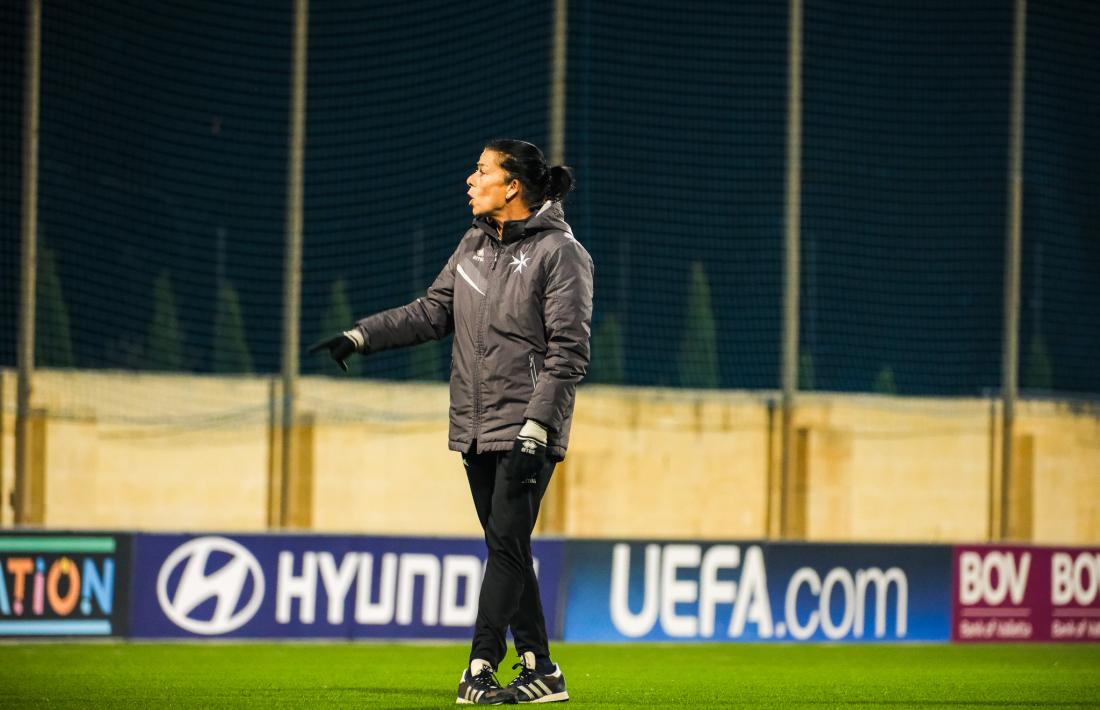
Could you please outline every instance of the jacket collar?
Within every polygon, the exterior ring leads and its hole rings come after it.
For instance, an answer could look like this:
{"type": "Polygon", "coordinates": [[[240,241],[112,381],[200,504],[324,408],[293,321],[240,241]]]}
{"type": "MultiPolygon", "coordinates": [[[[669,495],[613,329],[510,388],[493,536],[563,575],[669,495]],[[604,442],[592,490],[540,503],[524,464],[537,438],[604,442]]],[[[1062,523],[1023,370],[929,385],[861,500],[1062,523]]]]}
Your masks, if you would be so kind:
{"type": "MultiPolygon", "coordinates": [[[[564,220],[564,212],[560,202],[553,202],[548,200],[534,213],[525,220],[508,221],[504,223],[503,232],[500,242],[505,245],[516,242],[530,234],[553,229],[568,231],[568,227],[564,220]]],[[[494,223],[490,219],[479,217],[474,220],[473,225],[496,241],[497,231],[494,223]]]]}

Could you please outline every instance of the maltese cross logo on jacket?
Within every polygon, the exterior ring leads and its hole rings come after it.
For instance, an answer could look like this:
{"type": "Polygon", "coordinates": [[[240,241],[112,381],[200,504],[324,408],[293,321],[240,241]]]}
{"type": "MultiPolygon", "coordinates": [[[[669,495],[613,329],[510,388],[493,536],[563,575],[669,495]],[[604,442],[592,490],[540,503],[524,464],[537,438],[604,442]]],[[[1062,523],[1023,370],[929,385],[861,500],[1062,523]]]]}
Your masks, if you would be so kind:
{"type": "Polygon", "coordinates": [[[528,266],[530,258],[525,255],[526,252],[520,251],[518,257],[514,256],[512,257],[512,261],[510,265],[515,267],[513,273],[522,273],[524,268],[528,266]]]}

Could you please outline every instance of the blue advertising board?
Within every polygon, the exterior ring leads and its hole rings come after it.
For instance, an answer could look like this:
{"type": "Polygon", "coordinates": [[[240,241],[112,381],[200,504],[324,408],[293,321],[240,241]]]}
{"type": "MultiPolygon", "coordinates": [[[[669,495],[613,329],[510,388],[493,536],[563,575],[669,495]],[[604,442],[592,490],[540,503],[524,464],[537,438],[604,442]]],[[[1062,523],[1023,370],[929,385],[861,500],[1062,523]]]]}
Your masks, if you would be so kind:
{"type": "Polygon", "coordinates": [[[126,598],[130,551],[129,536],[103,533],[19,532],[0,532],[0,637],[15,636],[31,637],[62,636],[125,636],[128,611],[126,598]]]}
{"type": "Polygon", "coordinates": [[[568,544],[567,602],[564,615],[565,641],[672,640],[884,642],[893,641],[949,641],[951,634],[951,601],[952,547],[944,546],[774,543],[752,542],[615,542],[577,541],[568,544]]]}
{"type": "MultiPolygon", "coordinates": [[[[317,535],[212,535],[136,535],[134,539],[131,636],[149,638],[184,637],[248,638],[414,638],[467,639],[472,634],[486,553],[481,539],[380,537],[317,535]]],[[[533,545],[548,630],[559,636],[559,591],[565,546],[560,541],[535,541],[533,545]]]]}

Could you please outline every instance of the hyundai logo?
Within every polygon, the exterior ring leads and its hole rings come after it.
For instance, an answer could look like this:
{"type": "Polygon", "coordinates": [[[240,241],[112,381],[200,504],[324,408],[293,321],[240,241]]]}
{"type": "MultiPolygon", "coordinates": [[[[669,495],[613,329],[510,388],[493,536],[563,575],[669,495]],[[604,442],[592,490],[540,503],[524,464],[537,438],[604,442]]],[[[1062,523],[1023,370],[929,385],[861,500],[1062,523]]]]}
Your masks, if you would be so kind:
{"type": "Polygon", "coordinates": [[[245,547],[227,538],[210,536],[192,539],[175,549],[161,565],[157,581],[157,595],[161,608],[169,619],[184,630],[203,635],[216,635],[230,632],[241,627],[255,615],[263,599],[265,587],[263,573],[257,560],[245,547]],[[211,554],[216,552],[229,555],[229,562],[207,574],[206,567],[211,554]],[[198,607],[211,598],[217,599],[213,613],[209,618],[196,618],[191,615],[198,607]],[[174,591],[170,593],[167,583],[181,564],[183,568],[174,591]],[[252,581],[250,598],[242,606],[241,599],[250,577],[252,581]]]}

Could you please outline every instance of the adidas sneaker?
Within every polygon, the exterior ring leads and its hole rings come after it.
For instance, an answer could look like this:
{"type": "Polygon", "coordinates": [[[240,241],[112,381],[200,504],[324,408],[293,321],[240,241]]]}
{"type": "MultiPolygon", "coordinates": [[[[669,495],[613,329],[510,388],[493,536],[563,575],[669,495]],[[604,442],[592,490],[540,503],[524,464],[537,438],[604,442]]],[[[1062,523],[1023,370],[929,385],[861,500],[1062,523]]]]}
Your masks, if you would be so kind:
{"type": "Polygon", "coordinates": [[[489,663],[480,659],[475,659],[464,671],[458,687],[456,704],[483,704],[490,705],[513,704],[517,702],[514,689],[508,688],[502,688],[497,680],[489,663]]]}
{"type": "Polygon", "coordinates": [[[513,665],[513,669],[520,669],[519,675],[506,687],[514,690],[516,700],[520,703],[537,703],[558,702],[570,700],[561,668],[555,665],[553,673],[543,674],[537,672],[534,652],[527,651],[522,654],[520,663],[513,665]]]}

